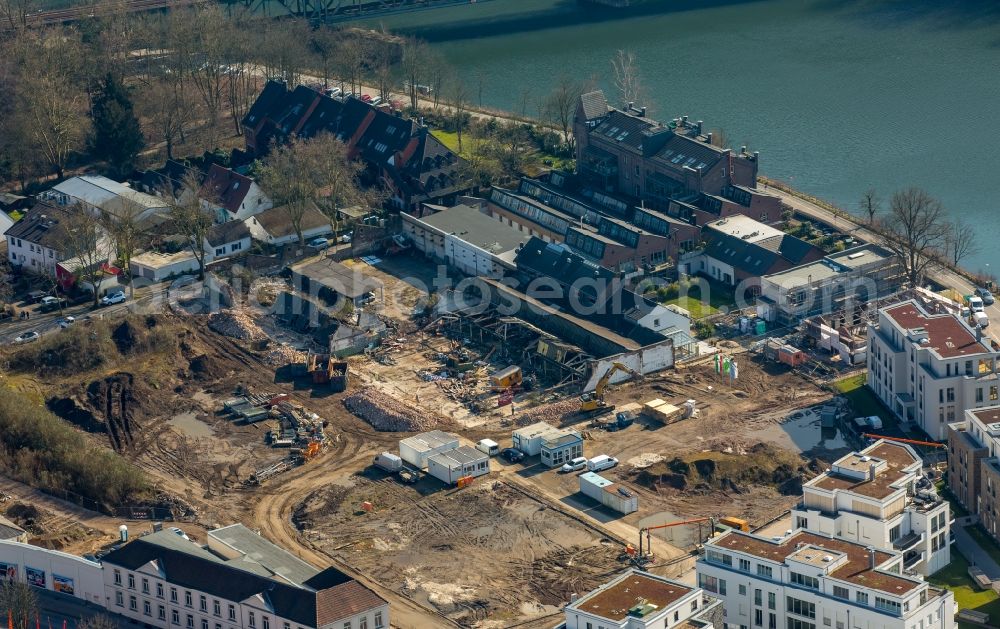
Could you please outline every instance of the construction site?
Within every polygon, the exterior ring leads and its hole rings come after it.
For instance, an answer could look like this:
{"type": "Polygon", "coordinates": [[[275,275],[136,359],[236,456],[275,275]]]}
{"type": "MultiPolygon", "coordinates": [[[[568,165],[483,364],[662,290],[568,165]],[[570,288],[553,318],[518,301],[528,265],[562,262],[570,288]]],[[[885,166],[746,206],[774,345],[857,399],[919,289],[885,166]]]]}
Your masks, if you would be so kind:
{"type": "MultiPolygon", "coordinates": [[[[194,530],[240,521],[316,565],[333,565],[365,577],[394,594],[461,626],[502,627],[525,622],[546,626],[560,605],[636,561],[664,575],[690,579],[691,551],[710,531],[712,522],[738,515],[751,528],[766,523],[799,500],[801,484],[852,446],[820,425],[824,412],[844,413],[828,389],[818,387],[791,365],[723,341],[717,354],[675,363],[672,343],[607,345],[599,327],[557,330],[489,308],[401,318],[380,342],[352,356],[336,356],[280,327],[272,315],[237,307],[213,315],[133,317],[109,324],[85,323],[71,332],[107,335],[101,360],[79,368],[47,364],[48,345],[3,351],[12,367],[3,382],[36,399],[98,443],[140,466],[169,508],[157,514],[194,530]],[[540,422],[581,437],[583,457],[612,456],[618,464],[599,473],[636,506],[631,512],[615,512],[581,493],[580,475],[544,465],[536,455],[517,462],[488,456],[487,472],[456,488],[417,469],[412,483],[372,466],[376,454],[400,450],[400,440],[430,430],[447,431],[468,445],[487,440],[507,449],[514,430],[540,422]],[[644,529],[647,535],[640,558],[636,551],[644,529]],[[43,352],[18,361],[17,352],[43,352]]],[[[66,531],[60,544],[79,552],[96,552],[114,541],[112,524],[129,518],[103,517],[95,525],[66,531]]],[[[374,267],[365,270],[394,291],[395,276],[374,267]]],[[[60,538],[59,530],[44,529],[45,537],[60,538]]]]}

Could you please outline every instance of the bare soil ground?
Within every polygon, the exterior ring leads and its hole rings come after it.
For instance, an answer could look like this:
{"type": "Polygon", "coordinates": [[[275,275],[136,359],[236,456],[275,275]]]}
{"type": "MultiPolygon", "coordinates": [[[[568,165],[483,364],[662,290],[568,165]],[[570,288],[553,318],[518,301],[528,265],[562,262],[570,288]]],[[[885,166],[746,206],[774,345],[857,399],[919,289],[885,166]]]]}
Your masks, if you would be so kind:
{"type": "Polygon", "coordinates": [[[432,478],[416,486],[405,486],[375,473],[352,475],[313,494],[295,510],[293,521],[314,542],[396,590],[435,607],[464,626],[497,626],[556,611],[573,594],[590,590],[623,566],[618,560],[621,550],[618,544],[602,538],[592,530],[501,482],[483,478],[464,490],[444,489],[432,478]],[[375,509],[367,513],[360,507],[367,500],[375,509]]]}

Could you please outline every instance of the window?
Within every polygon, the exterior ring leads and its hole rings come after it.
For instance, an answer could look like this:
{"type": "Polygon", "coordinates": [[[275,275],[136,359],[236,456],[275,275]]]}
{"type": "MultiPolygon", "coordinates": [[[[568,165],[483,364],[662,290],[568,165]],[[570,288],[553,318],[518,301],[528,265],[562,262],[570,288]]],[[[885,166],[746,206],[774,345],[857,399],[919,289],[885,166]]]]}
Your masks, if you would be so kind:
{"type": "Polygon", "coordinates": [[[242,247],[242,242],[237,242],[239,243],[233,243],[231,246],[231,252],[239,251],[242,247]]]}
{"type": "Polygon", "coordinates": [[[813,603],[797,599],[790,597],[786,597],[786,608],[789,613],[791,613],[808,618],[815,618],[815,604],[813,603]]]}
{"type": "Polygon", "coordinates": [[[998,398],[998,387],[995,385],[991,385],[990,388],[989,392],[991,401],[996,401],[998,398]]]}
{"type": "Polygon", "coordinates": [[[269,617],[267,616],[262,616],[262,629],[270,629],[269,617]]]}
{"type": "Polygon", "coordinates": [[[114,583],[117,585],[121,585],[122,583],[121,573],[119,569],[114,569],[114,583]]]}
{"type": "Polygon", "coordinates": [[[162,599],[164,596],[164,591],[163,584],[158,582],[157,584],[156,582],[156,595],[157,597],[162,599]]]}
{"type": "Polygon", "coordinates": [[[137,598],[133,595],[129,597],[129,609],[133,611],[137,611],[138,607],[137,602],[137,598]]]}
{"type": "Polygon", "coordinates": [[[840,586],[834,585],[833,588],[833,596],[837,598],[848,600],[850,599],[850,591],[846,588],[840,586]]]}
{"type": "Polygon", "coordinates": [[[162,605],[158,605],[158,619],[161,620],[166,620],[166,613],[165,606],[161,604],[162,605]]]}
{"type": "Polygon", "coordinates": [[[177,590],[175,587],[171,587],[170,594],[170,601],[174,603],[178,603],[178,595],[177,590]]]}
{"type": "Polygon", "coordinates": [[[201,611],[206,612],[207,612],[207,599],[205,595],[201,595],[199,601],[199,607],[201,611]]]}
{"type": "Polygon", "coordinates": [[[149,582],[147,578],[143,578],[142,581],[142,593],[147,594],[151,593],[150,592],[149,586],[149,582]]]}
{"type": "Polygon", "coordinates": [[[776,609],[776,594],[772,592],[768,592],[768,609],[772,610],[776,609]]]}
{"type": "Polygon", "coordinates": [[[128,585],[129,589],[135,589],[135,575],[130,573],[128,576],[128,585]]]}
{"type": "Polygon", "coordinates": [[[814,589],[819,589],[819,583],[817,578],[795,572],[791,572],[791,582],[795,584],[814,589]]]}
{"type": "Polygon", "coordinates": [[[769,613],[768,618],[768,629],[776,629],[777,625],[776,614],[774,613],[769,613]]]}
{"type": "Polygon", "coordinates": [[[283,625],[283,629],[291,629],[290,623],[286,622],[284,622],[283,625]]]}
{"type": "Polygon", "coordinates": [[[219,600],[215,599],[217,600],[213,600],[213,613],[216,617],[221,615],[221,606],[219,600]]]}
{"type": "Polygon", "coordinates": [[[193,629],[194,627],[194,619],[193,615],[187,613],[186,618],[186,627],[189,629],[193,629]]]}
{"type": "Polygon", "coordinates": [[[763,626],[763,611],[760,609],[756,609],[754,612],[754,626],[759,627],[763,626]]]}
{"type": "Polygon", "coordinates": [[[150,602],[144,600],[143,605],[143,611],[144,615],[149,616],[153,615],[152,614],[152,610],[150,602]]]}
{"type": "Polygon", "coordinates": [[[231,604],[228,607],[228,615],[230,620],[235,620],[236,618],[236,613],[235,606],[231,604]]]}
{"type": "Polygon", "coordinates": [[[766,578],[771,579],[773,574],[773,570],[771,566],[759,564],[757,566],[757,572],[758,576],[761,576],[766,578]]]}
{"type": "Polygon", "coordinates": [[[793,618],[787,618],[787,629],[815,629],[815,624],[803,621],[793,618]]]}
{"type": "Polygon", "coordinates": [[[176,610],[172,610],[171,613],[171,618],[172,624],[179,625],[180,623],[180,616],[178,611],[176,610]]]}
{"type": "Polygon", "coordinates": [[[748,559],[744,559],[740,558],[739,561],[739,568],[741,571],[748,572],[750,571],[750,562],[748,559]]]}
{"type": "Polygon", "coordinates": [[[209,629],[209,624],[208,620],[202,618],[201,623],[201,629],[209,629]]]}
{"type": "Polygon", "coordinates": [[[948,402],[954,402],[955,400],[955,390],[953,387],[949,387],[948,389],[947,387],[947,393],[946,397],[948,402]]]}
{"type": "Polygon", "coordinates": [[[746,586],[742,584],[738,584],[738,592],[740,596],[745,596],[746,594],[746,586]]]}
{"type": "Polygon", "coordinates": [[[185,591],[185,606],[190,607],[192,607],[193,603],[193,599],[191,591],[185,591]]]}
{"type": "Polygon", "coordinates": [[[382,613],[383,612],[379,611],[375,613],[374,618],[375,629],[383,629],[384,625],[383,624],[383,620],[382,613]]]}
{"type": "Polygon", "coordinates": [[[725,595],[726,594],[725,587],[725,581],[714,576],[699,574],[700,587],[714,593],[725,595]]]}
{"type": "Polygon", "coordinates": [[[115,595],[116,605],[120,607],[124,607],[124,600],[122,592],[116,590],[115,595]]]}
{"type": "Polygon", "coordinates": [[[754,589],[754,605],[758,606],[762,606],[762,590],[758,589],[754,589]]]}
{"type": "Polygon", "coordinates": [[[217,247],[215,250],[215,255],[217,256],[221,256],[225,254],[225,248],[223,247],[217,247]]]}
{"type": "Polygon", "coordinates": [[[359,621],[359,629],[368,629],[368,624],[367,617],[362,617],[359,621]]]}
{"type": "Polygon", "coordinates": [[[251,627],[255,627],[256,625],[254,612],[250,611],[252,612],[249,612],[249,618],[248,625],[251,627]]]}
{"type": "Polygon", "coordinates": [[[901,611],[901,606],[899,602],[877,596],[875,598],[874,607],[878,609],[899,615],[901,611]]]}
{"type": "Polygon", "coordinates": [[[351,621],[345,621],[343,624],[343,629],[352,629],[352,625],[351,621]]]}

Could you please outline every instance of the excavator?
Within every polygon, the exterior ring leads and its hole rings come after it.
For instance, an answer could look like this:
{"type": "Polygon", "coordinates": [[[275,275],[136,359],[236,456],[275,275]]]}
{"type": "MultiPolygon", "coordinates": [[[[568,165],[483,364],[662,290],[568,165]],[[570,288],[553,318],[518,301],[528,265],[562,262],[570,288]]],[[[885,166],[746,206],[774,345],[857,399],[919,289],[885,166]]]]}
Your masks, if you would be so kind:
{"type": "Polygon", "coordinates": [[[595,414],[613,411],[615,406],[607,403],[604,396],[605,390],[612,376],[619,371],[624,371],[634,376],[638,375],[634,370],[621,363],[615,362],[600,379],[597,383],[593,392],[584,393],[580,398],[579,414],[595,414]]]}

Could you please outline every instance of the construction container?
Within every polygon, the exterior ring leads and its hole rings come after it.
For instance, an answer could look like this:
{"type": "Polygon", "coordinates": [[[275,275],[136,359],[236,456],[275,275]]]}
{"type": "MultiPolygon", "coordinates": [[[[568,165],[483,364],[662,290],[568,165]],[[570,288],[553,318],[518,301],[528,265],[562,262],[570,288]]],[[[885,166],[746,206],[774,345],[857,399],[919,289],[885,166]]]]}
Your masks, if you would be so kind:
{"type": "Polygon", "coordinates": [[[735,517],[727,516],[719,519],[719,524],[725,526],[744,532],[749,532],[749,524],[746,520],[735,517]]]}
{"type": "Polygon", "coordinates": [[[594,472],[587,472],[579,476],[579,482],[580,492],[596,501],[601,502],[604,488],[613,485],[612,481],[606,479],[594,472]]]}
{"type": "Polygon", "coordinates": [[[766,333],[766,321],[763,319],[756,319],[754,330],[756,335],[760,336],[766,333]]]}
{"type": "Polygon", "coordinates": [[[517,387],[521,385],[523,378],[521,368],[517,366],[510,366],[494,374],[490,378],[490,382],[494,391],[502,391],[511,388],[517,387]]]}
{"type": "Polygon", "coordinates": [[[615,511],[622,514],[629,514],[638,511],[638,497],[636,493],[626,488],[619,484],[612,484],[603,488],[601,498],[602,505],[615,511]]]}
{"type": "Polygon", "coordinates": [[[309,355],[307,366],[307,370],[314,384],[321,385],[329,385],[333,391],[338,392],[346,390],[348,382],[348,363],[344,361],[337,361],[329,354],[322,354],[314,353],[309,355]]]}
{"type": "Polygon", "coordinates": [[[429,456],[427,460],[428,473],[443,482],[450,485],[456,484],[464,477],[475,477],[490,473],[489,456],[475,448],[468,446],[462,446],[457,448],[429,456]]]}
{"type": "Polygon", "coordinates": [[[427,468],[429,456],[455,449],[459,447],[459,440],[457,436],[440,430],[434,430],[401,440],[399,444],[400,457],[407,463],[419,469],[427,468]]]}
{"type": "Polygon", "coordinates": [[[402,469],[403,465],[402,459],[398,456],[389,452],[382,452],[374,457],[373,464],[377,467],[389,472],[396,472],[402,469]]]}

